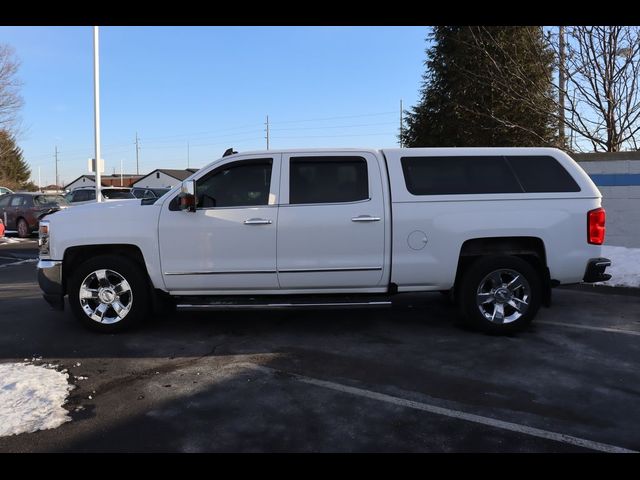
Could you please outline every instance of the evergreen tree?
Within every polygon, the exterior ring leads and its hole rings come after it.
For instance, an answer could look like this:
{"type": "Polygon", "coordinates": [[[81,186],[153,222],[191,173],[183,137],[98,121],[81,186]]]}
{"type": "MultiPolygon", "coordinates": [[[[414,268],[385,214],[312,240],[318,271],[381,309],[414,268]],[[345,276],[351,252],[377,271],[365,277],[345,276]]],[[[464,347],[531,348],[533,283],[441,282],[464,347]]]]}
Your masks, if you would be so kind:
{"type": "Polygon", "coordinates": [[[0,185],[15,189],[23,189],[29,185],[30,171],[28,164],[24,161],[21,150],[16,143],[15,137],[5,130],[0,130],[0,185]]]}
{"type": "Polygon", "coordinates": [[[434,43],[427,51],[426,71],[424,75],[420,103],[407,113],[402,139],[403,145],[408,147],[431,146],[549,146],[555,143],[556,129],[552,77],[554,56],[544,39],[542,29],[538,27],[501,26],[481,27],[459,26],[439,26],[434,28],[430,36],[434,43]]]}

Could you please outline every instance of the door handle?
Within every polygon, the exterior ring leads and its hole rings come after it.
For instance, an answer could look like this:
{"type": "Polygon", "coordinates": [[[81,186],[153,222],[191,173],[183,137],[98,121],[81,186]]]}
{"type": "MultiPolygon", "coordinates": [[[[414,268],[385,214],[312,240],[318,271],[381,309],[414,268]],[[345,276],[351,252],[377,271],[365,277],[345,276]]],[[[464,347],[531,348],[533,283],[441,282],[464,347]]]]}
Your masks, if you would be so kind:
{"type": "Polygon", "coordinates": [[[272,224],[272,221],[270,220],[258,218],[252,218],[244,221],[245,226],[246,225],[261,225],[272,224]]]}
{"type": "Polygon", "coordinates": [[[361,216],[353,217],[351,220],[354,222],[374,222],[379,221],[382,219],[380,217],[376,217],[365,215],[359,215],[361,216]]]}

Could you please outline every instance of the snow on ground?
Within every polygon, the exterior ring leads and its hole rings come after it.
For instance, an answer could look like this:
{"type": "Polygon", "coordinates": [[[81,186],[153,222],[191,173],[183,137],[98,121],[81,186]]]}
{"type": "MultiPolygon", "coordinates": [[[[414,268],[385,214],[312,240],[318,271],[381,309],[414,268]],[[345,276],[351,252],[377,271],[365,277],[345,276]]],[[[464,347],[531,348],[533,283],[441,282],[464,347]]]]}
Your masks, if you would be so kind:
{"type": "Polygon", "coordinates": [[[49,368],[23,363],[0,364],[0,437],[22,433],[55,428],[71,420],[67,410],[62,407],[66,401],[69,391],[76,387],[68,383],[68,374],[49,368]]]}
{"type": "Polygon", "coordinates": [[[603,246],[602,251],[602,256],[611,260],[613,264],[606,269],[606,273],[611,274],[612,278],[609,281],[600,283],[597,285],[636,287],[640,287],[640,248],[631,248],[615,246],[603,246]]]}

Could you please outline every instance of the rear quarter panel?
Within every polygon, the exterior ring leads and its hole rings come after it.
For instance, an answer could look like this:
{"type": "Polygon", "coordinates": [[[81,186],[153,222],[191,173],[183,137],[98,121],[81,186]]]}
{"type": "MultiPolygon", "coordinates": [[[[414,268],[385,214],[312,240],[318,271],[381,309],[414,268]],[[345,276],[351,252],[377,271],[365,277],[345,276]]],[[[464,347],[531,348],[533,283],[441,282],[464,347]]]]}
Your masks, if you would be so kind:
{"type": "Polygon", "coordinates": [[[601,206],[601,195],[586,173],[569,157],[556,149],[395,149],[384,151],[390,175],[393,221],[392,281],[398,285],[400,291],[425,290],[447,290],[454,284],[461,248],[465,241],[478,238],[503,237],[534,237],[543,240],[550,277],[563,283],[576,283],[582,280],[588,259],[600,256],[601,246],[587,244],[587,211],[601,206]],[[552,155],[569,171],[581,188],[581,192],[453,195],[415,196],[407,190],[400,161],[403,156],[454,155],[552,155]],[[409,236],[414,232],[424,232],[428,243],[418,250],[409,247],[409,236]]]}

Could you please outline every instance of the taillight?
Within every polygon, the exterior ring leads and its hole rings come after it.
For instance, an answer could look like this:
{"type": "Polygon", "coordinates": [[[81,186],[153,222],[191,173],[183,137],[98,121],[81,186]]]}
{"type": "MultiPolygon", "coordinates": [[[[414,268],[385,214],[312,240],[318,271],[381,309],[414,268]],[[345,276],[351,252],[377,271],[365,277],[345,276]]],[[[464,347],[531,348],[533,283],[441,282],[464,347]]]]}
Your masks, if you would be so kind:
{"type": "Polygon", "coordinates": [[[606,214],[604,208],[598,208],[588,212],[588,222],[587,227],[588,239],[588,243],[597,245],[601,245],[604,243],[606,227],[605,228],[606,214]]]}

